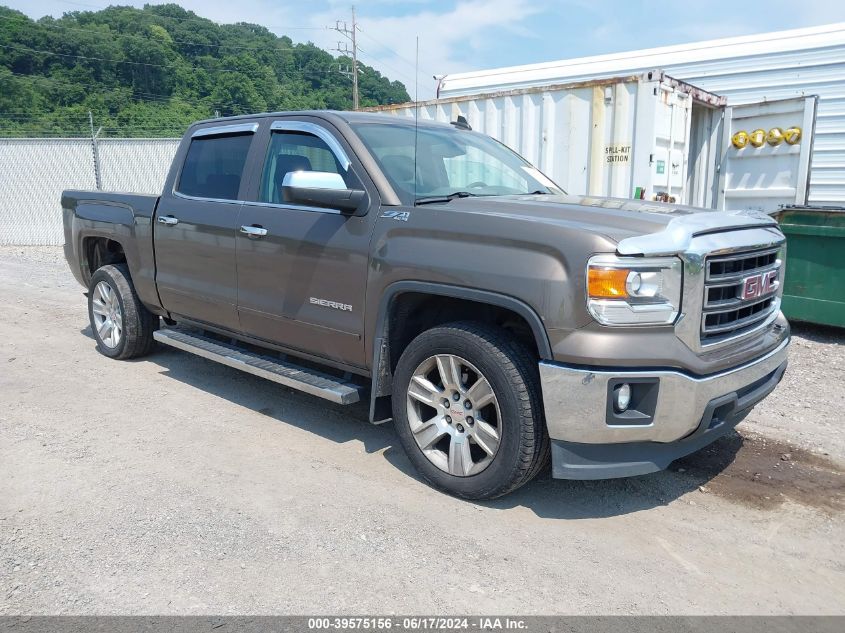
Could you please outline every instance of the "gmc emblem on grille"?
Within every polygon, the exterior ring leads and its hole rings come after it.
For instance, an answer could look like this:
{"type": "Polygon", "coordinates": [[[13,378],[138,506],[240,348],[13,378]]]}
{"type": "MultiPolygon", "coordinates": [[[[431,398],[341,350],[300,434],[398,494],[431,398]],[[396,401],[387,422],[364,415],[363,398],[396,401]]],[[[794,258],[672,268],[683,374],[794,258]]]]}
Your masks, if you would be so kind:
{"type": "Polygon", "coordinates": [[[778,286],[778,270],[767,271],[767,272],[750,276],[743,279],[742,284],[741,299],[746,300],[755,299],[768,294],[776,290],[778,286]]]}

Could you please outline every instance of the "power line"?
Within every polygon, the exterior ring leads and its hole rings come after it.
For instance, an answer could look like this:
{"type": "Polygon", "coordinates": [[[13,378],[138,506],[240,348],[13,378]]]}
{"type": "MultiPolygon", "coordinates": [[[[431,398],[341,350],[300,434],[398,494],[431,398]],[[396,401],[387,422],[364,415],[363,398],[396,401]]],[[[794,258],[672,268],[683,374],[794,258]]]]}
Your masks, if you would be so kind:
{"type": "MultiPolygon", "coordinates": [[[[156,93],[148,93],[134,90],[128,87],[120,86],[110,87],[100,84],[69,81],[40,75],[32,75],[10,72],[11,78],[18,79],[23,79],[53,83],[59,83],[70,86],[82,86],[100,88],[94,94],[100,93],[111,92],[119,90],[129,90],[133,96],[138,95],[146,99],[166,101],[172,99],[182,99],[177,95],[167,95],[156,93]]],[[[0,81],[7,77],[0,75],[0,81]]]]}
{"type": "MultiPolygon", "coordinates": [[[[81,124],[87,121],[88,116],[82,114],[71,116],[60,116],[51,117],[48,115],[42,115],[29,117],[15,116],[9,116],[4,113],[0,113],[0,120],[7,122],[23,125],[32,124],[55,125],[68,125],[81,124]]],[[[184,119],[165,119],[152,121],[147,123],[139,122],[130,122],[122,123],[109,116],[98,115],[98,119],[110,121],[113,126],[132,127],[176,127],[189,124],[196,119],[192,117],[187,117],[184,119]]],[[[117,129],[108,127],[104,129],[117,129]]]]}
{"type": "MultiPolygon", "coordinates": [[[[382,61],[376,60],[371,57],[370,59],[372,66],[376,71],[375,64],[378,64],[391,70],[398,75],[412,82],[416,80],[408,74],[392,66],[387,64],[382,61]]],[[[362,52],[364,52],[359,46],[358,50],[360,58],[362,52]]],[[[385,76],[386,79],[390,79],[389,78],[385,76]]],[[[366,55],[370,55],[368,52],[366,55]]]]}
{"type": "MultiPolygon", "coordinates": [[[[180,66],[176,64],[156,64],[144,62],[137,62],[126,60],[119,60],[71,54],[60,53],[38,49],[34,49],[27,47],[0,44],[0,48],[3,48],[25,52],[55,56],[66,58],[71,58],[109,63],[122,64],[167,69],[179,68],[180,66]]],[[[211,73],[219,72],[234,73],[238,73],[249,76],[248,71],[236,69],[224,68],[215,69],[201,66],[195,67],[191,65],[186,65],[188,69],[201,70],[211,73]]],[[[308,73],[318,73],[329,74],[333,72],[331,69],[308,69],[308,73]]],[[[298,72],[303,73],[302,68],[298,72]]]]}
{"type": "MultiPolygon", "coordinates": [[[[0,48],[4,48],[18,51],[62,57],[80,59],[88,61],[96,61],[108,63],[123,64],[168,69],[181,67],[177,64],[157,64],[145,62],[138,62],[127,60],[119,60],[108,58],[93,57],[75,54],[61,53],[39,49],[35,49],[28,47],[3,44],[0,44],[0,48]]],[[[187,67],[197,70],[203,70],[207,72],[225,72],[247,74],[245,70],[226,68],[209,68],[201,66],[196,67],[189,65],[187,67]]],[[[309,69],[308,72],[312,72],[331,73],[331,70],[317,69],[309,69]]],[[[303,69],[299,69],[301,73],[303,69]]],[[[322,49],[317,49],[323,52],[322,49]]]]}
{"type": "MultiPolygon", "coordinates": [[[[393,71],[407,80],[416,81],[416,78],[413,78],[408,74],[381,60],[376,60],[374,55],[371,56],[355,42],[353,42],[353,48],[358,57],[362,53],[370,58],[372,64],[374,69],[376,64],[387,68],[393,71]]],[[[369,35],[356,25],[357,32],[362,34],[383,48],[389,51],[402,60],[410,63],[398,53],[369,35]]],[[[349,55],[351,51],[346,47],[342,49],[339,42],[337,51],[343,54],[349,55]]],[[[334,28],[346,36],[349,37],[348,32],[341,29],[334,28]]],[[[343,22],[344,28],[347,23],[343,22]]],[[[342,23],[337,22],[338,26],[342,23]]],[[[353,19],[354,17],[354,9],[353,11],[353,19]]]]}
{"type": "MultiPolygon", "coordinates": [[[[56,24],[44,24],[24,18],[25,22],[16,16],[0,16],[0,20],[13,21],[52,30],[57,29],[72,31],[98,36],[108,36],[126,38],[130,38],[146,42],[150,42],[150,37],[148,36],[116,32],[111,30],[107,31],[96,30],[89,28],[79,28],[56,24]]],[[[171,40],[172,43],[181,45],[211,48],[230,48],[240,50],[248,50],[274,52],[296,52],[299,48],[283,48],[270,46],[264,47],[250,47],[227,44],[210,44],[196,41],[176,40],[171,40]]],[[[309,44],[299,44],[300,47],[307,47],[309,44]]]]}
{"type": "MultiPolygon", "coordinates": [[[[158,14],[152,11],[148,12],[134,7],[129,7],[147,15],[157,18],[182,22],[210,22],[219,26],[238,26],[245,25],[261,27],[261,25],[246,22],[228,23],[218,22],[201,16],[197,16],[192,18],[183,18],[158,14]]],[[[70,5],[96,9],[101,11],[112,8],[119,8],[115,5],[109,5],[105,6],[76,2],[69,0],[56,0],[59,2],[70,5]]],[[[262,26],[268,30],[274,29],[301,30],[325,30],[326,27],[300,26],[272,26],[262,26]]]]}
{"type": "MultiPolygon", "coordinates": [[[[71,58],[82,59],[88,61],[96,61],[109,63],[122,64],[159,68],[173,68],[179,66],[172,64],[156,64],[144,62],[138,62],[126,60],[118,60],[107,58],[93,57],[81,55],[73,54],[60,53],[20,46],[0,44],[0,48],[23,51],[39,54],[43,54],[67,58],[71,58]]],[[[218,69],[214,69],[199,67],[198,69],[204,70],[210,72],[244,72],[239,70],[226,68],[218,69]]]]}
{"type": "Polygon", "coordinates": [[[379,45],[382,48],[388,51],[394,55],[394,56],[403,61],[407,64],[412,68],[416,68],[415,64],[403,56],[393,49],[389,47],[372,36],[363,30],[358,31],[367,38],[379,45]]]}
{"type": "MultiPolygon", "coordinates": [[[[110,31],[103,31],[87,28],[77,28],[69,26],[56,24],[44,24],[15,16],[0,16],[0,20],[15,21],[49,30],[58,29],[83,33],[87,35],[96,37],[127,38],[148,42],[149,38],[144,36],[110,31]]],[[[257,47],[240,46],[229,44],[210,44],[202,42],[185,40],[170,40],[174,44],[209,48],[273,52],[299,52],[309,47],[322,51],[319,47],[312,44],[299,44],[292,48],[284,48],[275,46],[257,47]]],[[[158,64],[75,55],[19,46],[0,45],[10,49],[57,56],[112,63],[118,63],[160,68],[172,68],[173,64],[158,64]]],[[[345,21],[341,28],[339,20],[333,30],[338,30],[348,37],[353,34],[353,30],[366,36],[402,60],[407,61],[395,51],[385,46],[371,36],[362,32],[355,22],[355,29],[347,29],[345,21]]],[[[372,56],[370,63],[388,68],[406,79],[411,80],[410,75],[372,56]]],[[[339,53],[357,57],[357,53],[365,51],[353,43],[353,51],[339,46],[335,50],[339,53]]],[[[220,69],[197,66],[208,72],[245,72],[237,69],[220,69]]],[[[153,17],[158,17],[166,19],[183,19],[155,14],[149,14],[153,17]]],[[[84,6],[95,6],[79,3],[69,3],[84,6]]],[[[324,73],[333,72],[316,70],[324,73]]],[[[342,73],[348,75],[352,73],[342,73]]]]}
{"type": "MultiPolygon", "coordinates": [[[[0,112],[0,119],[15,122],[40,122],[53,124],[70,122],[74,123],[88,119],[88,110],[84,112],[75,112],[71,113],[54,111],[33,115],[26,115],[18,113],[0,112]]],[[[189,123],[195,119],[191,117],[177,118],[173,116],[166,118],[156,118],[146,123],[142,120],[129,121],[122,123],[113,116],[98,114],[100,118],[111,122],[115,125],[124,125],[128,126],[139,125],[159,125],[163,126],[176,125],[183,125],[187,119],[189,123]]]]}
{"type": "MultiPolygon", "coordinates": [[[[109,88],[101,83],[87,83],[68,81],[40,75],[30,75],[8,71],[11,78],[16,78],[69,85],[75,87],[88,86],[96,89],[94,93],[105,93],[121,91],[128,91],[136,102],[161,103],[182,103],[205,109],[220,106],[224,107],[243,108],[246,104],[238,102],[216,102],[212,96],[198,97],[201,101],[170,94],[143,92],[130,86],[118,85],[109,88]]],[[[10,44],[0,44],[0,48],[36,55],[46,55],[62,58],[152,68],[202,70],[210,73],[221,72],[250,74],[248,70],[241,70],[234,68],[210,68],[194,64],[199,60],[187,58],[185,64],[175,63],[161,64],[74,54],[10,44]]],[[[357,43],[357,35],[359,31],[353,6],[352,29],[348,28],[346,22],[337,22],[335,29],[351,40],[353,50],[337,48],[340,54],[352,54],[353,72],[343,74],[351,74],[353,79],[353,107],[357,109],[360,101],[358,75],[361,71],[358,62],[358,55],[361,50],[357,43]]],[[[72,27],[58,24],[51,25],[28,21],[26,25],[32,25],[48,30],[54,28],[85,33],[90,36],[104,39],[129,38],[148,40],[142,36],[116,32],[72,27]]],[[[230,46],[240,50],[289,51],[293,52],[310,47],[321,53],[326,52],[310,43],[298,44],[297,48],[230,46]]],[[[174,43],[223,49],[231,45],[170,40],[174,43]]],[[[329,69],[311,68],[305,69],[300,66],[296,71],[298,75],[317,73],[332,73],[337,71],[329,69]]],[[[173,18],[152,13],[147,13],[153,18],[201,21],[217,24],[212,21],[203,19],[173,18]]],[[[388,64],[383,64],[404,76],[409,76],[388,64]]],[[[67,2],[72,4],[102,8],[81,3],[67,2]]],[[[0,19],[11,20],[12,16],[0,16],[0,19]]],[[[5,77],[0,73],[0,81],[5,77]]]]}
{"type": "MultiPolygon", "coordinates": [[[[171,103],[182,103],[186,105],[203,108],[224,107],[246,107],[245,103],[229,101],[217,101],[210,95],[193,99],[174,94],[153,93],[141,91],[125,85],[107,86],[100,83],[80,82],[39,75],[26,74],[8,71],[8,74],[0,74],[0,83],[4,79],[24,80],[64,86],[94,88],[90,92],[94,94],[104,94],[124,91],[129,93],[134,101],[138,102],[165,105],[171,103]]],[[[308,72],[317,72],[330,73],[336,71],[316,69],[308,72]]],[[[19,114],[27,114],[23,112],[19,114]]]]}
{"type": "MultiPolygon", "coordinates": [[[[44,81],[54,83],[59,83],[71,86],[86,86],[100,89],[92,92],[99,94],[122,90],[130,90],[133,97],[140,95],[142,98],[136,98],[136,101],[145,102],[163,102],[180,101],[186,104],[196,106],[209,107],[209,103],[214,106],[237,106],[242,107],[246,104],[239,102],[222,102],[213,100],[211,95],[199,99],[209,99],[208,103],[185,98],[178,95],[166,95],[155,93],[147,93],[131,90],[130,88],[119,86],[109,88],[100,84],[75,82],[37,75],[26,75],[18,73],[10,73],[16,79],[26,79],[34,81],[44,81]]],[[[0,74],[0,80],[5,78],[0,74]]]]}
{"type": "MultiPolygon", "coordinates": [[[[143,97],[148,97],[152,100],[157,100],[184,99],[177,95],[168,95],[157,93],[150,93],[134,90],[128,87],[122,86],[109,87],[102,84],[69,81],[40,75],[32,75],[13,72],[10,72],[13,78],[20,79],[25,79],[33,81],[40,81],[52,83],[59,83],[71,86],[82,86],[100,88],[94,93],[105,92],[110,92],[120,90],[129,90],[134,95],[139,95],[143,97]]],[[[4,75],[0,75],[0,80],[4,79],[4,75]]]]}

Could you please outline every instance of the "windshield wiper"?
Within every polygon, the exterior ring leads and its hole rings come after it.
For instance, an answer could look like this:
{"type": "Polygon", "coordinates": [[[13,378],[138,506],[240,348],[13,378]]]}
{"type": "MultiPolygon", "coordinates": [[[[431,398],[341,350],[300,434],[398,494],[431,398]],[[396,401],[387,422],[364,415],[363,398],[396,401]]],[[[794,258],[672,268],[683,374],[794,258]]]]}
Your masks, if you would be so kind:
{"type": "Polygon", "coordinates": [[[426,204],[439,203],[446,203],[458,198],[475,197],[479,195],[465,191],[457,191],[444,196],[433,196],[417,198],[415,201],[415,206],[426,204]]]}

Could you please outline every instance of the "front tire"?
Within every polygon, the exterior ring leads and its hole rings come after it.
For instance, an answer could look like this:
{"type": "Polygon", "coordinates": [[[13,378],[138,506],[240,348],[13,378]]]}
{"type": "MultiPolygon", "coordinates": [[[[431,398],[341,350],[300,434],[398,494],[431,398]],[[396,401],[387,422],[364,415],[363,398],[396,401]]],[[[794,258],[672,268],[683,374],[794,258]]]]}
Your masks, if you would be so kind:
{"type": "Polygon", "coordinates": [[[396,430],[404,450],[422,477],[430,484],[453,495],[469,499],[492,499],[508,493],[530,481],[548,460],[549,442],[544,420],[536,359],[517,341],[504,330],[474,322],[457,322],[426,331],[413,340],[404,351],[397,365],[393,386],[393,412],[396,430]]]}
{"type": "Polygon", "coordinates": [[[139,357],[149,353],[154,345],[153,332],[158,329],[159,319],[142,305],[132,284],[128,269],[125,264],[102,266],[93,275],[89,283],[88,302],[89,320],[98,351],[108,357],[116,359],[127,359],[139,357]]]}

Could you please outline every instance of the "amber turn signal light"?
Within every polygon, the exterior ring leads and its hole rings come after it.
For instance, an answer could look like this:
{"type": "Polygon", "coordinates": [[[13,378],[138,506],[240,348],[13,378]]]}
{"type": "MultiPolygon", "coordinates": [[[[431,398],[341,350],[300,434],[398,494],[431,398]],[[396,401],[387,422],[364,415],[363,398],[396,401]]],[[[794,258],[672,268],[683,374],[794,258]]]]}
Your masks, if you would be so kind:
{"type": "Polygon", "coordinates": [[[589,297],[594,298],[628,298],[628,293],[626,287],[626,283],[630,270],[626,269],[598,268],[590,267],[588,271],[588,289],[589,297]]]}

